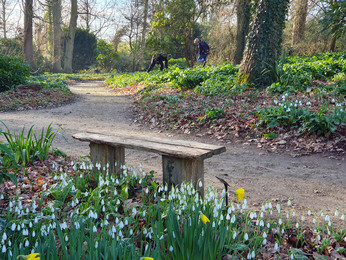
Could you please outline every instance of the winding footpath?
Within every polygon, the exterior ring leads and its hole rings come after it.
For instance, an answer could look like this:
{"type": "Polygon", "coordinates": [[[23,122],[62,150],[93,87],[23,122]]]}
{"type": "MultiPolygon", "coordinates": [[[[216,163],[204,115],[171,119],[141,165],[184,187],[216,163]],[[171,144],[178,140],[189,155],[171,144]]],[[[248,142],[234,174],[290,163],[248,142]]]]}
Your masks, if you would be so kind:
{"type": "MultiPolygon", "coordinates": [[[[0,112],[0,119],[12,130],[19,131],[25,126],[27,130],[35,123],[34,129],[39,132],[53,122],[54,131],[61,127],[60,133],[65,137],[58,135],[54,142],[54,146],[74,157],[85,156],[89,153],[88,143],[76,141],[71,136],[77,132],[90,131],[106,131],[110,133],[119,133],[144,134],[148,136],[159,136],[196,141],[226,146],[227,152],[205,160],[205,183],[213,185],[222,190],[223,186],[214,176],[224,178],[234,190],[242,186],[245,190],[249,206],[259,208],[262,202],[269,200],[280,200],[285,202],[289,197],[296,211],[302,211],[306,213],[308,208],[318,211],[322,210],[334,212],[337,208],[342,211],[346,211],[346,164],[345,160],[328,159],[320,155],[316,155],[294,158],[287,155],[280,155],[265,152],[254,147],[240,144],[225,144],[206,137],[198,137],[190,135],[184,135],[168,132],[163,133],[157,130],[150,129],[133,123],[134,119],[131,108],[132,104],[131,98],[127,96],[116,95],[113,91],[104,87],[102,82],[88,82],[70,86],[71,91],[78,96],[77,101],[71,104],[56,108],[36,110],[8,112],[0,112]]],[[[161,157],[155,154],[126,150],[126,164],[138,168],[141,163],[145,171],[155,170],[154,178],[160,182],[162,181],[161,157]]]]}

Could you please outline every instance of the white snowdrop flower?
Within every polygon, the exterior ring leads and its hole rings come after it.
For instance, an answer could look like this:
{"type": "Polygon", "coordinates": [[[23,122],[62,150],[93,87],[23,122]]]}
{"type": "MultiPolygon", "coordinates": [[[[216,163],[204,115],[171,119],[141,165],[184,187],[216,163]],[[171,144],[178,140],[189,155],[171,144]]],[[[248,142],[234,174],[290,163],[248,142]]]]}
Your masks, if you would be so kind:
{"type": "Polygon", "coordinates": [[[176,237],[174,231],[172,233],[174,240],[176,237]]]}
{"type": "Polygon", "coordinates": [[[231,223],[235,223],[236,219],[235,215],[233,215],[231,219],[231,223]]]}
{"type": "Polygon", "coordinates": [[[134,209],[133,207],[132,212],[135,216],[137,212],[136,208],[135,207],[134,209]]]}
{"type": "Polygon", "coordinates": [[[75,207],[75,203],[76,202],[72,201],[71,206],[74,207],[75,207]]]}
{"type": "Polygon", "coordinates": [[[146,213],[146,211],[143,211],[143,217],[145,217],[146,213]]]}
{"type": "Polygon", "coordinates": [[[264,217],[264,213],[262,212],[261,211],[260,217],[263,218],[264,217]]]}
{"type": "Polygon", "coordinates": [[[119,228],[121,229],[124,228],[124,223],[121,221],[119,224],[119,228]]]}
{"type": "Polygon", "coordinates": [[[278,222],[279,225],[282,225],[282,222],[281,217],[278,222]]]}
{"type": "Polygon", "coordinates": [[[295,211],[293,211],[292,216],[295,216],[295,211]]]}
{"type": "Polygon", "coordinates": [[[331,226],[332,222],[331,224],[331,221],[328,221],[328,226],[331,226]]]}
{"type": "Polygon", "coordinates": [[[318,234],[317,240],[320,241],[321,240],[321,236],[319,235],[318,234]]]}
{"type": "Polygon", "coordinates": [[[215,226],[215,222],[213,221],[212,226],[214,229],[215,226]]]}
{"type": "Polygon", "coordinates": [[[7,235],[6,232],[4,232],[2,238],[3,242],[4,241],[7,239],[7,235]]]}
{"type": "Polygon", "coordinates": [[[250,214],[250,219],[253,219],[254,217],[254,215],[252,211],[250,214]]]}
{"type": "Polygon", "coordinates": [[[233,241],[235,239],[237,235],[236,231],[234,231],[233,234],[233,241]]]}
{"type": "Polygon", "coordinates": [[[337,217],[339,216],[339,212],[340,211],[336,210],[334,215],[337,217]]]}
{"type": "Polygon", "coordinates": [[[262,243],[264,245],[266,245],[267,241],[265,238],[262,243]]]}
{"type": "Polygon", "coordinates": [[[313,221],[314,225],[316,223],[316,219],[314,217],[313,221]]]}
{"type": "Polygon", "coordinates": [[[66,234],[65,239],[66,243],[68,240],[68,236],[66,234]]]}
{"type": "Polygon", "coordinates": [[[95,244],[95,249],[99,248],[98,247],[98,241],[96,241],[95,244]]]}
{"type": "Polygon", "coordinates": [[[296,225],[296,228],[299,228],[299,223],[297,221],[296,225]]]}
{"type": "Polygon", "coordinates": [[[231,214],[232,213],[232,209],[229,207],[227,211],[228,214],[231,214]]]}
{"type": "Polygon", "coordinates": [[[271,201],[268,205],[268,208],[271,209],[272,207],[271,201]]]}
{"type": "Polygon", "coordinates": [[[63,230],[67,228],[67,226],[66,222],[64,222],[60,224],[60,228],[63,230]]]}
{"type": "Polygon", "coordinates": [[[339,218],[342,220],[346,219],[345,218],[345,215],[344,214],[339,218]]]}
{"type": "Polygon", "coordinates": [[[21,229],[21,227],[18,223],[17,230],[18,231],[22,230],[21,229]]]}
{"type": "Polygon", "coordinates": [[[25,226],[24,223],[22,223],[21,226],[22,230],[25,226]]]}
{"type": "Polygon", "coordinates": [[[114,196],[117,196],[118,194],[116,188],[114,191],[114,196]]]}
{"type": "Polygon", "coordinates": [[[36,234],[34,230],[32,233],[32,237],[35,237],[36,234]]]}
{"type": "Polygon", "coordinates": [[[5,245],[3,245],[2,249],[2,253],[5,253],[7,250],[5,245]]]}
{"type": "Polygon", "coordinates": [[[170,246],[169,251],[172,252],[173,250],[173,246],[170,246]]]}
{"type": "Polygon", "coordinates": [[[260,226],[264,227],[264,221],[262,220],[260,220],[260,224],[259,222],[260,226]]]}
{"type": "Polygon", "coordinates": [[[267,227],[269,230],[270,227],[270,223],[267,223],[267,227]]]}
{"type": "Polygon", "coordinates": [[[294,260],[292,259],[294,259],[294,255],[292,253],[290,256],[290,259],[294,260]]]}
{"type": "Polygon", "coordinates": [[[226,215],[226,220],[230,220],[230,218],[231,218],[229,214],[226,215]]]}
{"type": "Polygon", "coordinates": [[[102,212],[103,212],[107,211],[105,210],[105,206],[102,207],[102,212]]]}
{"type": "Polygon", "coordinates": [[[128,220],[126,218],[124,222],[125,226],[129,225],[128,224],[128,220]]]}
{"type": "Polygon", "coordinates": [[[289,214],[287,212],[286,217],[288,220],[289,218],[289,214]]]}
{"type": "Polygon", "coordinates": [[[101,201],[101,205],[104,205],[105,203],[103,198],[101,201]]]}
{"type": "Polygon", "coordinates": [[[330,219],[329,215],[326,215],[325,217],[325,221],[330,221],[330,219]]]}
{"type": "Polygon", "coordinates": [[[247,258],[248,260],[252,258],[251,257],[250,251],[247,255],[247,258]]]}
{"type": "Polygon", "coordinates": [[[247,233],[245,233],[244,238],[246,242],[248,239],[249,238],[247,233]]]}
{"type": "Polygon", "coordinates": [[[131,235],[133,235],[133,230],[131,229],[129,233],[131,235]]]}
{"type": "Polygon", "coordinates": [[[302,219],[302,222],[306,221],[305,220],[304,214],[301,219],[302,219]]]}
{"type": "Polygon", "coordinates": [[[255,258],[255,251],[252,251],[251,257],[254,258],[255,258]]]}
{"type": "Polygon", "coordinates": [[[275,243],[274,248],[277,252],[278,249],[278,243],[275,243]]]}
{"type": "Polygon", "coordinates": [[[118,198],[116,204],[119,205],[120,204],[120,200],[118,198]]]}
{"type": "Polygon", "coordinates": [[[96,226],[93,226],[93,232],[96,233],[97,231],[97,230],[96,226]]]}
{"type": "Polygon", "coordinates": [[[28,247],[29,245],[29,241],[27,239],[25,242],[25,245],[23,246],[28,247]]]}
{"type": "Polygon", "coordinates": [[[306,104],[307,106],[311,105],[311,102],[309,100],[306,104]]]}
{"type": "Polygon", "coordinates": [[[277,204],[276,208],[279,213],[280,213],[280,204],[277,204]]]}
{"type": "Polygon", "coordinates": [[[15,231],[16,227],[16,224],[14,222],[11,226],[11,230],[14,231],[15,231]]]}
{"type": "Polygon", "coordinates": [[[266,232],[264,232],[262,236],[264,237],[262,238],[266,238],[267,236],[266,232]]]}
{"type": "Polygon", "coordinates": [[[220,219],[222,222],[224,218],[222,214],[220,215],[220,219]]]}

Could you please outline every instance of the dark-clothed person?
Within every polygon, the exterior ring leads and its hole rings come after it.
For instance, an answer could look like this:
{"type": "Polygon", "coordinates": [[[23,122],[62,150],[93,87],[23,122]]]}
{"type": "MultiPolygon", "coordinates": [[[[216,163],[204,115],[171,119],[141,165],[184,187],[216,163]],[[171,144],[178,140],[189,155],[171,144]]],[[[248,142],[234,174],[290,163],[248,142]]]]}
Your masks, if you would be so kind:
{"type": "Polygon", "coordinates": [[[160,66],[160,70],[162,71],[164,67],[164,65],[167,70],[168,68],[168,60],[172,59],[171,58],[171,55],[169,54],[166,56],[161,53],[160,53],[152,56],[151,64],[150,65],[147,71],[148,73],[153,69],[156,64],[159,64],[160,66]],[[163,64],[164,62],[165,64],[165,65],[163,64]]]}
{"type": "Polygon", "coordinates": [[[207,57],[209,53],[209,49],[210,49],[208,45],[205,41],[199,40],[201,39],[196,38],[194,41],[195,44],[198,44],[199,56],[197,60],[198,62],[202,62],[204,68],[205,64],[206,66],[207,57]]]}

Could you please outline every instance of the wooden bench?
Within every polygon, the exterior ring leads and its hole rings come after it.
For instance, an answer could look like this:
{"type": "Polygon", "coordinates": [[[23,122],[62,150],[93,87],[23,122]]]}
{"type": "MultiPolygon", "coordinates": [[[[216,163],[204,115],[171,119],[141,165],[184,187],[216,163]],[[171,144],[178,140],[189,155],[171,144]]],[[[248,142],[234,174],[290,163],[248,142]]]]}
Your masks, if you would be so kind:
{"type": "Polygon", "coordinates": [[[185,181],[191,181],[196,188],[198,180],[202,180],[203,186],[200,190],[203,196],[204,178],[204,159],[208,158],[226,151],[225,147],[196,142],[155,137],[127,135],[111,135],[100,133],[87,132],[74,134],[73,138],[82,141],[86,141],[90,142],[90,154],[91,160],[94,165],[98,162],[105,166],[109,162],[109,172],[113,173],[117,173],[121,172],[120,166],[125,164],[125,148],[138,150],[156,153],[162,155],[163,183],[167,183],[169,188],[173,185],[178,185],[185,181]]]}

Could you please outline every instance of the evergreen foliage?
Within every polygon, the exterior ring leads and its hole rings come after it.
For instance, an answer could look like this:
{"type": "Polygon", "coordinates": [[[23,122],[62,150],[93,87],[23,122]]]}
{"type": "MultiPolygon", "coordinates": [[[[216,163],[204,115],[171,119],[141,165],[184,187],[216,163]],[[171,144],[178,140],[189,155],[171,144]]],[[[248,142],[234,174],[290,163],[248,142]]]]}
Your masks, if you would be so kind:
{"type": "Polygon", "coordinates": [[[12,87],[16,86],[16,85],[24,83],[26,79],[30,74],[31,69],[29,65],[23,61],[23,59],[19,57],[10,57],[4,56],[0,54],[0,92],[2,92],[8,90],[12,87]]]}
{"type": "Polygon", "coordinates": [[[79,71],[84,69],[88,69],[91,65],[95,63],[97,54],[96,55],[97,45],[97,39],[95,35],[88,30],[86,29],[77,28],[75,38],[74,44],[73,61],[72,66],[75,71],[79,71]]]}

